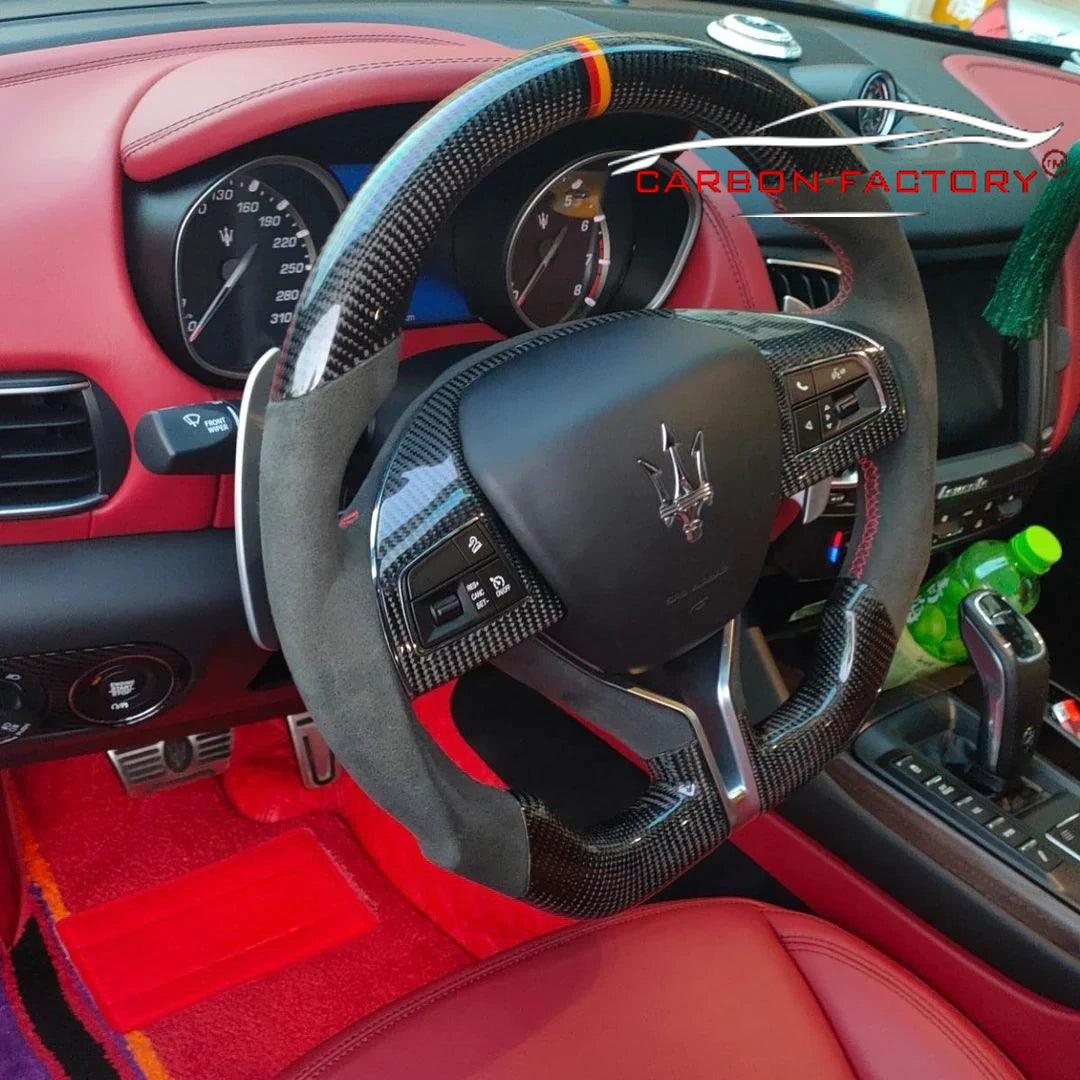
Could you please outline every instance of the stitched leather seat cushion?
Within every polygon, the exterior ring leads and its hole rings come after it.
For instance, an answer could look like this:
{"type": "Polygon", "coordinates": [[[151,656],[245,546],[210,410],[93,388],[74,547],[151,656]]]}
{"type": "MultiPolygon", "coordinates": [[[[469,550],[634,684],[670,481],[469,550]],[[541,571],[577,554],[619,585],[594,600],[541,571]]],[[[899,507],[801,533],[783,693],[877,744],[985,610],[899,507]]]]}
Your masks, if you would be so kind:
{"type": "Polygon", "coordinates": [[[443,1080],[528,1080],[555,1077],[588,1077],[594,1080],[733,1078],[872,1078],[876,1080],[1016,1080],[1021,1076],[1006,1058],[956,1010],[909,973],[858,939],[817,918],[743,900],[711,900],[643,907],[606,922],[577,925],[494,957],[386,1008],[312,1052],[285,1073],[289,1080],[409,1080],[421,1077],[443,1080]]]}

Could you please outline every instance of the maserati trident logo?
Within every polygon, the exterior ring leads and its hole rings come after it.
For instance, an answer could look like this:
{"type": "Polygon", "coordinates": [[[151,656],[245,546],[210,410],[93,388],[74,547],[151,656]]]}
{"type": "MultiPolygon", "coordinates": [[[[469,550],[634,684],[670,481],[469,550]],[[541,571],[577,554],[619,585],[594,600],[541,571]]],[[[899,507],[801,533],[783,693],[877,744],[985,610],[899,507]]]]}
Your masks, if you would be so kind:
{"type": "Polygon", "coordinates": [[[659,498],[659,515],[665,526],[670,527],[677,520],[680,524],[687,543],[696,543],[703,534],[702,510],[713,502],[713,487],[709,483],[702,430],[697,432],[691,448],[691,454],[696,471],[697,483],[694,487],[687,476],[681,453],[681,444],[671,436],[666,424],[661,424],[661,445],[663,452],[669,455],[673,466],[674,489],[670,496],[665,487],[662,471],[647,460],[638,458],[638,463],[648,473],[659,498]]]}

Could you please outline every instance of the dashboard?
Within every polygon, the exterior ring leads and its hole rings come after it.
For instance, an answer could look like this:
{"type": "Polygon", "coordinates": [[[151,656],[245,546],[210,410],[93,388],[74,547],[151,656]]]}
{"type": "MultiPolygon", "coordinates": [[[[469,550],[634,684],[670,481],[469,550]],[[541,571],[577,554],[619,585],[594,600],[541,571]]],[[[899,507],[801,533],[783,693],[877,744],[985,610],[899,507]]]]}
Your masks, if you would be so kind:
{"type": "MultiPolygon", "coordinates": [[[[301,709],[282,658],[251,641],[235,562],[231,451],[239,399],[252,365],[285,340],[305,279],[347,201],[418,116],[469,79],[521,50],[575,34],[641,30],[716,40],[710,25],[751,10],[730,5],[320,4],[317,11],[299,2],[150,10],[134,29],[124,13],[22,21],[0,48],[0,106],[17,120],[18,147],[0,180],[0,216],[14,273],[0,300],[0,605],[0,763],[139,743],[301,709]]],[[[610,161],[645,148],[695,140],[696,132],[647,115],[589,121],[538,143],[491,173],[453,214],[428,257],[410,304],[398,393],[354,461],[355,484],[396,416],[431,378],[480,344],[606,311],[656,306],[802,310],[825,307],[843,286],[843,259],[776,213],[762,191],[733,192],[668,181],[706,169],[725,174],[735,161],[726,149],[692,148],[659,158],[657,193],[609,170],[610,161]]],[[[1001,340],[979,318],[1004,258],[1047,180],[1030,152],[975,145],[916,150],[918,170],[1019,170],[1033,179],[1003,198],[950,191],[895,194],[919,263],[934,328],[942,400],[935,539],[940,549],[999,528],[1018,514],[1047,461],[1061,451],[1080,397],[1076,257],[1068,264],[1044,334],[1028,346],[1001,340]]],[[[798,58],[760,57],[819,101],[860,93],[886,101],[923,101],[1011,124],[1045,128],[1064,120],[1063,145],[1080,135],[1080,80],[1045,64],[828,15],[771,13],[799,45],[798,58]]],[[[774,545],[769,601],[781,622],[828,587],[852,530],[856,495],[849,476],[805,493],[774,545]]],[[[854,132],[911,122],[888,111],[839,117],[854,132]]],[[[896,168],[885,150],[866,149],[870,168],[896,168]]]]}
{"type": "MultiPolygon", "coordinates": [[[[132,284],[151,329],[171,359],[200,379],[225,386],[241,385],[259,356],[282,344],[306,278],[341,211],[406,124],[423,110],[352,113],[303,125],[149,185],[129,185],[126,206],[126,241],[132,284]],[[340,147],[352,150],[343,161],[340,147]]],[[[687,133],[662,120],[614,118],[589,131],[572,130],[540,143],[491,176],[461,205],[430,255],[413,295],[406,325],[420,327],[479,322],[510,335],[612,310],[658,306],[668,297],[689,256],[701,218],[700,194],[691,186],[640,192],[633,175],[610,176],[608,161],[652,143],[674,141],[687,133]]],[[[655,171],[668,178],[678,168],[673,160],[662,160],[655,171]]]]}

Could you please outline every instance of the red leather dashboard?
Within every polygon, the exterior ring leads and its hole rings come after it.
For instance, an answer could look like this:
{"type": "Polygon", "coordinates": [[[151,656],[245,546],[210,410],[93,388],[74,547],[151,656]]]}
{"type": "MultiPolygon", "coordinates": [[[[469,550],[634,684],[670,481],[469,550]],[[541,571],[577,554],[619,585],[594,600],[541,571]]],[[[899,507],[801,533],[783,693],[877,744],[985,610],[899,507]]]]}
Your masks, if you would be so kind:
{"type": "MultiPolygon", "coordinates": [[[[0,110],[15,122],[10,144],[19,150],[5,157],[0,214],[11,272],[0,298],[4,343],[0,366],[9,371],[74,370],[95,379],[116,402],[130,430],[149,409],[210,399],[221,395],[178,369],[152,339],[134,299],[124,252],[121,192],[123,180],[151,181],[261,136],[322,116],[364,107],[438,99],[514,52],[506,47],[459,33],[390,24],[310,24],[185,32],[87,44],[0,57],[0,110]]],[[[89,513],[35,521],[0,523],[0,544],[231,526],[231,481],[207,477],[162,477],[148,473],[135,458],[121,488],[107,503],[89,513]]],[[[671,305],[771,309],[773,300],[764,263],[748,223],[736,216],[731,197],[706,190],[700,235],[669,301],[671,305]]],[[[1001,58],[959,54],[946,60],[948,70],[1010,123],[1038,125],[1065,119],[1072,139],[1080,134],[1080,83],[1045,67],[1001,58]]],[[[439,345],[498,336],[482,324],[410,331],[404,355],[439,345]]],[[[1059,443],[1080,401],[1080,382],[1075,363],[1066,371],[1055,443],[1059,443]]],[[[1080,249],[1074,247],[1066,274],[1074,341],[1080,324],[1080,249]]]]}
{"type": "MultiPolygon", "coordinates": [[[[0,321],[5,329],[1,365],[6,371],[73,370],[95,379],[116,402],[130,430],[147,410],[221,396],[175,367],[152,338],[135,303],[124,254],[121,193],[122,179],[153,180],[258,137],[319,117],[366,106],[435,100],[513,53],[502,46],[465,35],[408,26],[315,24],[189,32],[89,44],[0,57],[0,112],[17,119],[0,184],[4,192],[0,212],[11,272],[0,298],[0,321]]],[[[44,520],[0,523],[0,543],[9,544],[231,525],[231,479],[153,476],[134,459],[120,490],[94,512],[44,520]]],[[[709,193],[700,235],[672,303],[734,307],[773,306],[772,295],[757,245],[746,223],[733,217],[728,197],[709,193]]],[[[484,325],[411,331],[405,355],[443,344],[498,336],[484,325]]]]}

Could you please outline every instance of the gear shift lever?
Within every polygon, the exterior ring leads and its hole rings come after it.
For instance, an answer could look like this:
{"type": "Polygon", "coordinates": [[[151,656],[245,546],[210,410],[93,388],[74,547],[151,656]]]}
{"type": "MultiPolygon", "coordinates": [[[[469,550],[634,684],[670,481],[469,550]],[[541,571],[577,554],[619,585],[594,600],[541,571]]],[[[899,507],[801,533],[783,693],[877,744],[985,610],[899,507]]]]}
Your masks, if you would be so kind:
{"type": "Polygon", "coordinates": [[[1049,662],[1046,646],[1041,636],[1028,619],[1014,610],[1001,596],[989,589],[981,589],[967,596],[960,607],[961,634],[982,685],[983,700],[977,748],[978,771],[987,784],[1002,792],[1020,780],[1029,764],[1047,705],[1049,677],[1049,662]]]}

